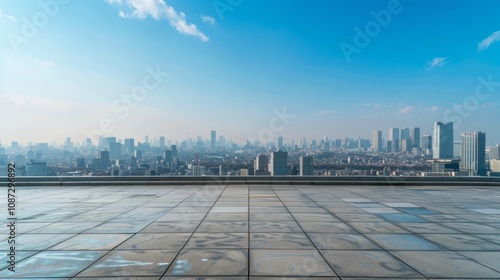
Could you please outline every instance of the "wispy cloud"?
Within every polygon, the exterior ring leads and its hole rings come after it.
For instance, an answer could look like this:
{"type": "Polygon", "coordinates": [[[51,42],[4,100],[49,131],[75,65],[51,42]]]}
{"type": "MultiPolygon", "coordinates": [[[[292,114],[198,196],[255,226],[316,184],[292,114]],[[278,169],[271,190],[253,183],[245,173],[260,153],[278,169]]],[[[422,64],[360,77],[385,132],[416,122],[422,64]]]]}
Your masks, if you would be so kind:
{"type": "Polygon", "coordinates": [[[491,44],[497,41],[500,41],[500,31],[495,31],[489,36],[480,42],[478,44],[478,52],[479,52],[486,49],[490,47],[491,44]]]}
{"type": "Polygon", "coordinates": [[[15,23],[17,23],[18,22],[16,18],[13,16],[8,15],[4,13],[3,12],[0,8],[0,18],[3,17],[15,23]]]}
{"type": "Polygon", "coordinates": [[[440,67],[447,63],[447,57],[436,57],[432,60],[427,62],[428,67],[425,69],[428,70],[432,69],[436,67],[440,67]]]}
{"type": "Polygon", "coordinates": [[[164,0],[105,0],[108,4],[120,7],[119,16],[125,18],[131,18],[144,19],[148,17],[158,20],[166,19],[172,27],[173,27],[180,33],[186,35],[193,36],[206,43],[209,39],[205,34],[201,32],[195,24],[189,23],[186,20],[186,15],[182,12],[178,12],[170,5],[166,4],[164,0]]]}
{"type": "Polygon", "coordinates": [[[216,21],[213,17],[205,15],[202,15],[200,16],[203,22],[208,24],[211,25],[215,25],[216,21]]]}
{"type": "Polygon", "coordinates": [[[405,107],[398,109],[397,114],[400,115],[407,115],[413,113],[415,111],[415,107],[413,106],[405,106],[405,107]]]}

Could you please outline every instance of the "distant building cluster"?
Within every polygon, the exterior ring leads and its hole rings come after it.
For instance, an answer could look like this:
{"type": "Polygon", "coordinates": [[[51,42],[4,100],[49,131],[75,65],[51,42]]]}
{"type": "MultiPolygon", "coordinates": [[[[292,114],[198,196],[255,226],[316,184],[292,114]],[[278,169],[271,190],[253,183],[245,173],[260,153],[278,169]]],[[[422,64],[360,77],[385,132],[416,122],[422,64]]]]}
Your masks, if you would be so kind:
{"type": "Polygon", "coordinates": [[[460,140],[455,140],[453,123],[435,122],[433,133],[429,135],[421,135],[420,128],[390,128],[386,139],[381,130],[374,130],[371,140],[358,138],[330,139],[326,136],[322,139],[308,141],[304,138],[286,143],[282,136],[278,136],[276,142],[261,143],[248,141],[242,145],[236,144],[220,135],[217,139],[217,132],[212,130],[208,139],[204,139],[200,136],[175,143],[163,136],[151,139],[146,135],[143,142],[138,142],[133,138],[120,139],[100,136],[96,144],[90,138],[77,145],[68,137],[62,146],[52,145],[45,143],[29,143],[23,146],[14,141],[8,146],[0,144],[0,176],[5,176],[7,162],[16,162],[20,176],[138,176],[147,175],[170,176],[202,176],[206,175],[239,176],[315,176],[378,175],[405,176],[500,176],[500,152],[499,145],[486,147],[486,132],[460,132],[460,140]]]}

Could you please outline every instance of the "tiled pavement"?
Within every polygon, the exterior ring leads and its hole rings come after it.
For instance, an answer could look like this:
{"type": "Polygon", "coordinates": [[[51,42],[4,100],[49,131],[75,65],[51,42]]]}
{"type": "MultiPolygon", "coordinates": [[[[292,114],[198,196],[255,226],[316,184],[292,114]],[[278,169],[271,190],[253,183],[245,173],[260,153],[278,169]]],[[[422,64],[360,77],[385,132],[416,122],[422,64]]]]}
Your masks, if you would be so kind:
{"type": "MultiPolygon", "coordinates": [[[[500,187],[436,187],[247,185],[171,186],[46,187],[17,187],[16,258],[15,274],[7,270],[9,228],[0,227],[0,279],[7,279],[244,279],[358,279],[500,279],[500,187]]],[[[7,194],[4,199],[0,199],[0,219],[7,221],[7,194]]]]}

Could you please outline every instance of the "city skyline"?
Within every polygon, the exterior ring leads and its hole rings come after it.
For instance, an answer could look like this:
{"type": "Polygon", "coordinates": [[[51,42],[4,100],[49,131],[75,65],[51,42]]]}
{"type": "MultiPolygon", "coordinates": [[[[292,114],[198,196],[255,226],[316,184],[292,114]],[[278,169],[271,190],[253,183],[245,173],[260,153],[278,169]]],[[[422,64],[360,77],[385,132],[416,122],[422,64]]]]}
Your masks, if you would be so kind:
{"type": "Polygon", "coordinates": [[[63,1],[47,0],[40,2],[0,1],[0,48],[3,66],[0,72],[0,107],[4,118],[15,119],[0,123],[1,143],[63,141],[68,136],[80,143],[97,129],[105,136],[141,139],[145,135],[178,139],[207,135],[211,129],[240,144],[268,130],[285,139],[320,139],[324,136],[339,138],[356,137],[371,139],[373,130],[381,130],[386,140],[388,128],[420,127],[423,135],[431,133],[434,121],[454,122],[454,135],[458,140],[461,131],[488,131],[488,143],[500,143],[500,131],[491,129],[488,120],[499,118],[500,60],[497,54],[500,47],[499,19],[495,12],[500,4],[494,1],[469,2],[456,1],[451,12],[448,4],[417,1],[360,1],[272,3],[261,1],[243,1],[225,8],[212,2],[161,0],[149,2],[142,0],[63,1]]]}

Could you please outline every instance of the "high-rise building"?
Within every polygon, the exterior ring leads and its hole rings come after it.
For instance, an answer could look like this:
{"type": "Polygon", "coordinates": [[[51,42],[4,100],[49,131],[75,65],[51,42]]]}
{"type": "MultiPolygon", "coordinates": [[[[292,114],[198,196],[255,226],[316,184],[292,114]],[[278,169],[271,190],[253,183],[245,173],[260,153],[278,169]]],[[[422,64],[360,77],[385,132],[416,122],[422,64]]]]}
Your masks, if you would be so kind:
{"type": "Polygon", "coordinates": [[[410,129],[408,128],[402,128],[401,131],[401,140],[411,140],[410,129]]]}
{"type": "Polygon", "coordinates": [[[415,127],[410,130],[410,140],[412,141],[413,147],[415,147],[419,148],[420,146],[420,129],[419,127],[415,127]]]}
{"type": "Polygon", "coordinates": [[[109,151],[100,151],[99,153],[100,165],[100,169],[103,170],[104,170],[110,167],[110,155],[109,151]]]}
{"type": "Polygon", "coordinates": [[[116,142],[110,142],[109,145],[109,153],[110,157],[116,158],[121,156],[122,150],[122,146],[120,143],[116,142]]]}
{"type": "Polygon", "coordinates": [[[311,156],[301,156],[300,159],[300,167],[299,174],[302,176],[313,175],[313,167],[312,165],[313,161],[313,157],[311,156]]]}
{"type": "Polygon", "coordinates": [[[399,152],[400,150],[400,137],[399,128],[390,128],[389,131],[389,135],[388,140],[390,140],[392,145],[391,150],[393,152],[399,152]]]}
{"type": "Polygon", "coordinates": [[[401,142],[401,151],[404,152],[411,152],[412,150],[413,144],[412,146],[412,141],[408,139],[402,139],[401,142]]]}
{"type": "Polygon", "coordinates": [[[149,144],[150,143],[149,140],[149,136],[147,135],[145,135],[144,139],[144,143],[149,144]]]}
{"type": "Polygon", "coordinates": [[[454,141],[453,128],[453,122],[445,123],[435,122],[434,126],[433,145],[433,159],[449,159],[453,158],[453,145],[454,141]]]}
{"type": "Polygon", "coordinates": [[[135,148],[134,139],[132,138],[126,138],[124,141],[124,145],[125,153],[128,155],[133,155],[134,153],[135,148]]]}
{"type": "Polygon", "coordinates": [[[484,132],[461,132],[461,152],[460,171],[470,176],[486,176],[486,136],[484,132]]]}
{"type": "Polygon", "coordinates": [[[490,146],[489,157],[490,160],[500,160],[500,145],[496,145],[494,146],[490,146]]]}
{"type": "Polygon", "coordinates": [[[160,136],[159,139],[159,147],[163,149],[166,147],[166,140],[165,136],[160,136]]]}
{"type": "Polygon", "coordinates": [[[211,132],[211,138],[210,147],[211,151],[215,151],[216,149],[216,132],[217,131],[213,130],[211,132]]]}
{"type": "Polygon", "coordinates": [[[254,163],[254,170],[257,171],[268,171],[268,158],[266,155],[260,154],[258,155],[257,155],[255,160],[254,163]]]}
{"type": "Polygon", "coordinates": [[[47,176],[48,172],[47,167],[47,162],[31,162],[26,164],[26,176],[47,176]]]}
{"type": "Polygon", "coordinates": [[[81,169],[85,168],[85,158],[77,158],[76,160],[75,167],[81,169]]]}
{"type": "Polygon", "coordinates": [[[271,152],[270,165],[269,163],[270,168],[270,172],[272,176],[288,175],[287,156],[288,153],[283,151],[277,151],[272,153],[271,152]]]}
{"type": "Polygon", "coordinates": [[[459,158],[461,157],[461,141],[454,141],[453,148],[453,157],[458,159],[459,158]]]}
{"type": "Polygon", "coordinates": [[[284,137],[280,136],[278,138],[278,150],[282,150],[283,148],[283,138],[284,137]]]}
{"type": "Polygon", "coordinates": [[[176,145],[172,145],[171,147],[172,155],[173,158],[178,158],[177,146],[176,145]]]}
{"type": "Polygon", "coordinates": [[[422,149],[426,150],[424,149],[432,150],[432,136],[430,135],[423,135],[421,140],[422,148],[422,149]]]}
{"type": "Polygon", "coordinates": [[[382,150],[382,132],[379,130],[377,130],[373,132],[373,137],[372,142],[373,144],[373,148],[375,152],[378,152],[382,150]]]}

